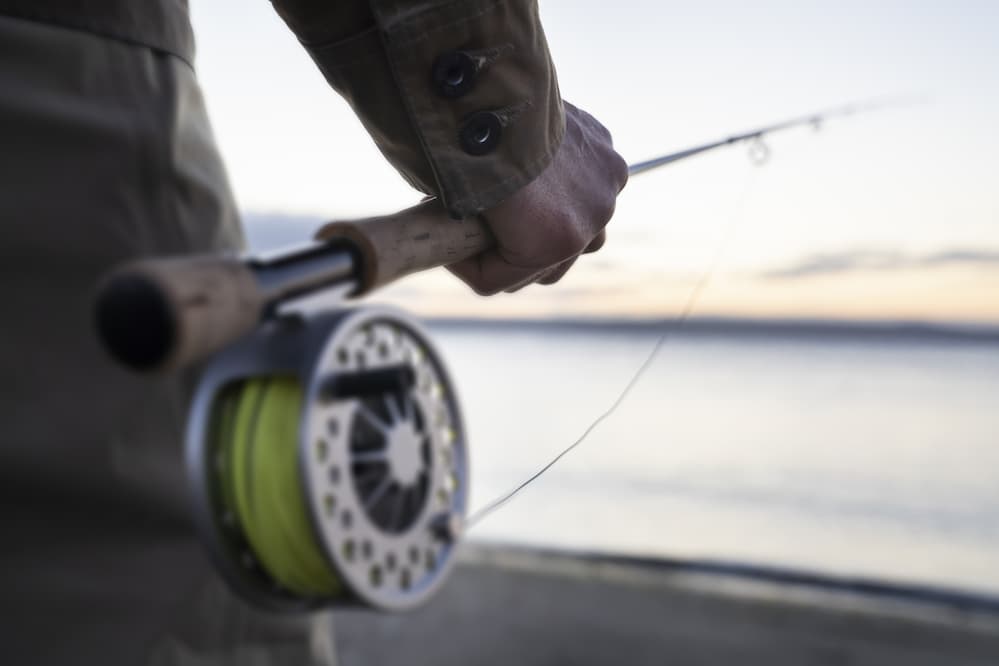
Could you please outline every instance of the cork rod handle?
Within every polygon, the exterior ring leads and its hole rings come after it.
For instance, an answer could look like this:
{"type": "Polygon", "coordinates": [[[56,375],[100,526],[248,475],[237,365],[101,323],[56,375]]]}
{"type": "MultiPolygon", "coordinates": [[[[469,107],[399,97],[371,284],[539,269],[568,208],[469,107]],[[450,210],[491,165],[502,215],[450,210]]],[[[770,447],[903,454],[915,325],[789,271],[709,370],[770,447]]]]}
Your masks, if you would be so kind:
{"type": "Polygon", "coordinates": [[[321,228],[315,238],[324,241],[347,241],[359,254],[361,267],[357,276],[359,287],[355,295],[363,295],[408,274],[453,263],[473,256],[489,248],[493,243],[493,238],[483,220],[477,217],[455,220],[449,217],[438,200],[432,199],[418,205],[391,215],[350,221],[334,221],[321,228]]]}
{"type": "Polygon", "coordinates": [[[430,200],[396,214],[359,220],[330,222],[316,234],[320,243],[264,258],[238,258],[209,255],[146,259],[133,262],[114,271],[100,284],[95,305],[98,333],[105,346],[120,363],[138,370],[157,372],[174,370],[199,361],[253,330],[282,301],[346,283],[354,286],[353,296],[360,296],[411,273],[452,263],[473,256],[489,247],[493,239],[481,219],[451,220],[437,200],[430,200]]]}

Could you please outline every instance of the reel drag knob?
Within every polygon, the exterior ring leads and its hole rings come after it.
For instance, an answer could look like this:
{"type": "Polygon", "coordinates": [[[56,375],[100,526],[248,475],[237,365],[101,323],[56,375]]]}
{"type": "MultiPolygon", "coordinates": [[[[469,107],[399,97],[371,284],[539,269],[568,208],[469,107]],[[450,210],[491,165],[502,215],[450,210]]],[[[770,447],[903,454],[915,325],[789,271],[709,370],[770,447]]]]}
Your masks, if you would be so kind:
{"type": "Polygon", "coordinates": [[[457,401],[438,353],[416,323],[396,311],[363,309],[281,324],[262,330],[212,361],[196,397],[189,431],[188,456],[202,532],[223,573],[243,595],[267,607],[300,610],[352,601],[387,610],[408,609],[426,600],[443,583],[452,563],[467,503],[467,458],[457,401]]]}

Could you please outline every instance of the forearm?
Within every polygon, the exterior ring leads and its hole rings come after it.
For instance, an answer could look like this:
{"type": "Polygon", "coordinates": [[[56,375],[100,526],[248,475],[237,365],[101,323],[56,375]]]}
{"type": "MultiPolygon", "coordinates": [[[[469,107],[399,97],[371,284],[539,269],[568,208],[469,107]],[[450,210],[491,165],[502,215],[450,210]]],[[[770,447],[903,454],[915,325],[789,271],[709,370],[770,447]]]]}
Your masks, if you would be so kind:
{"type": "Polygon", "coordinates": [[[550,164],[564,134],[565,120],[555,72],[538,16],[536,0],[360,0],[341,2],[313,0],[273,0],[275,7],[309,51],[331,85],[351,104],[384,155],[416,189],[440,196],[454,216],[463,216],[489,209],[530,182],[550,164]]]}

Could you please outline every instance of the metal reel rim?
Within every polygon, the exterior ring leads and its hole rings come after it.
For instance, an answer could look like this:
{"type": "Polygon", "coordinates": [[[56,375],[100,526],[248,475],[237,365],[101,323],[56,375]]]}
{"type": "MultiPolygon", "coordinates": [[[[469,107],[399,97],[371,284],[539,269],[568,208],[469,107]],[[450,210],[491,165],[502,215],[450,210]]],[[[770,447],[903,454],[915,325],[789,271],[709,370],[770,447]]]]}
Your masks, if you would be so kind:
{"type": "MultiPolygon", "coordinates": [[[[313,461],[315,443],[323,427],[322,411],[313,407],[322,403],[324,386],[331,373],[343,368],[335,362],[338,351],[357,332],[383,325],[398,329],[415,341],[426,354],[426,360],[441,383],[442,398],[454,436],[450,449],[456,478],[456,487],[448,505],[450,514],[464,518],[467,512],[468,490],[468,455],[464,426],[453,383],[439,351],[424,328],[410,316],[398,309],[385,306],[365,306],[346,313],[325,341],[306,389],[305,405],[301,415],[299,450],[299,462],[306,500],[319,540],[330,564],[352,596],[369,606],[389,610],[405,610],[420,605],[436,592],[446,579],[454,563],[457,540],[443,544],[429,574],[415,580],[413,585],[404,592],[392,593],[385,591],[386,586],[366,581],[361,573],[361,557],[348,562],[344,553],[337,547],[338,541],[332,528],[328,527],[329,516],[323,514],[324,475],[316,474],[313,461]]],[[[428,501],[414,527],[395,538],[380,533],[378,540],[370,539],[374,544],[383,544],[386,540],[398,546],[406,542],[414,531],[430,529],[434,513],[430,511],[434,487],[442,476],[431,470],[433,483],[428,501]]],[[[340,441],[341,461],[349,454],[349,447],[340,441]]],[[[353,495],[353,502],[348,502],[348,507],[357,511],[357,497],[353,495]]],[[[381,555],[385,549],[372,544],[371,549],[381,555]]]]}

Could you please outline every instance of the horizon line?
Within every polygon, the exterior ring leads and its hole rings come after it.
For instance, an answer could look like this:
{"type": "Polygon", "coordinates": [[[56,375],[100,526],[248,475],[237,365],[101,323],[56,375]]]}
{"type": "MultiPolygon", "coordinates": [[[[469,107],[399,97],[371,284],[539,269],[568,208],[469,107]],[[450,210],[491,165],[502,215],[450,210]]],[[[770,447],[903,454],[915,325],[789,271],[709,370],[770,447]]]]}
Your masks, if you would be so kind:
{"type": "Polygon", "coordinates": [[[418,317],[430,326],[507,327],[541,328],[546,327],[561,328],[639,330],[670,328],[689,332],[772,333],[831,335],[854,335],[923,338],[940,338],[999,343],[999,322],[985,321],[978,322],[907,319],[852,319],[805,317],[757,317],[710,315],[694,316],[684,320],[665,317],[637,316],[558,316],[552,317],[530,316],[441,316],[429,315],[418,317]]]}

